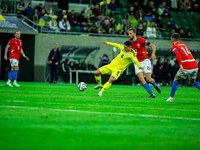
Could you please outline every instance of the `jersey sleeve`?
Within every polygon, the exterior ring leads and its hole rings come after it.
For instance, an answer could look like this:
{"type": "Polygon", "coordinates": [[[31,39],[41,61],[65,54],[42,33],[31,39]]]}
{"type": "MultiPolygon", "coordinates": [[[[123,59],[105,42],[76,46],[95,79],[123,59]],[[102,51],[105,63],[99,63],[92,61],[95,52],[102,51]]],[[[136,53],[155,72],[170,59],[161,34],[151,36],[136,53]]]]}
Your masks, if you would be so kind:
{"type": "Polygon", "coordinates": [[[171,49],[171,50],[174,54],[177,50],[178,52],[178,48],[174,46],[172,46],[171,49]]]}
{"type": "Polygon", "coordinates": [[[142,43],[146,46],[147,46],[151,43],[146,40],[142,38],[140,38],[141,43],[142,43]]]}
{"type": "Polygon", "coordinates": [[[107,42],[107,44],[112,46],[116,47],[121,50],[124,49],[124,46],[120,44],[115,43],[107,42]]]}
{"type": "Polygon", "coordinates": [[[134,51],[132,51],[133,56],[132,54],[131,59],[138,67],[138,68],[142,66],[141,65],[136,56],[136,52],[134,51]]]}
{"type": "Polygon", "coordinates": [[[11,46],[13,44],[13,40],[11,39],[8,43],[7,45],[11,46]]]}
{"type": "Polygon", "coordinates": [[[174,53],[176,56],[177,60],[180,66],[181,64],[182,66],[182,59],[180,54],[178,50],[177,49],[174,53]]]}

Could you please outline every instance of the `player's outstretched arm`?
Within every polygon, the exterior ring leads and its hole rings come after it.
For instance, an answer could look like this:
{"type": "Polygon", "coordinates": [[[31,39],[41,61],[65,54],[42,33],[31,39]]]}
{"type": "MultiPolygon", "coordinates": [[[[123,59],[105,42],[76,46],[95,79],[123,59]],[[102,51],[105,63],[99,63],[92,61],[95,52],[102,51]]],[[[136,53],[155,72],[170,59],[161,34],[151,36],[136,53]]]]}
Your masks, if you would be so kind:
{"type": "Polygon", "coordinates": [[[155,45],[151,43],[149,46],[152,48],[152,53],[151,57],[154,61],[156,58],[156,54],[155,56],[156,50],[156,46],[155,45]]]}
{"type": "Polygon", "coordinates": [[[103,44],[108,45],[112,45],[110,46],[117,47],[119,49],[124,49],[124,46],[120,44],[108,42],[106,41],[104,41],[103,44]]]}
{"type": "Polygon", "coordinates": [[[21,49],[21,53],[26,60],[28,61],[29,59],[27,56],[26,57],[22,48],[21,49]]]}
{"type": "Polygon", "coordinates": [[[7,57],[8,49],[10,46],[8,44],[5,49],[4,58],[5,60],[9,59],[7,57]]]}

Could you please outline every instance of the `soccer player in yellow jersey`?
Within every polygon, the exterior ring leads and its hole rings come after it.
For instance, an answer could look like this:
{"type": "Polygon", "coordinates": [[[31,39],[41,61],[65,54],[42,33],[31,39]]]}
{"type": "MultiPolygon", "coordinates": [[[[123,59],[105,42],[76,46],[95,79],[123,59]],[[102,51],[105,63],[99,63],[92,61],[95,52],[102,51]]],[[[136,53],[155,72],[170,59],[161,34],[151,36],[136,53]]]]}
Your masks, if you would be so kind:
{"type": "Polygon", "coordinates": [[[102,43],[106,45],[111,45],[120,49],[120,53],[112,60],[110,64],[104,66],[95,71],[95,78],[98,85],[95,86],[94,89],[102,88],[102,89],[98,94],[98,96],[102,96],[103,92],[105,91],[112,85],[113,81],[117,80],[124,71],[129,65],[132,61],[133,62],[139,67],[137,68],[143,69],[138,61],[136,56],[136,52],[131,48],[132,44],[130,41],[126,41],[123,45],[118,44],[105,41],[102,43]],[[102,87],[101,80],[101,75],[102,75],[105,74],[111,75],[108,81],[102,87]]]}

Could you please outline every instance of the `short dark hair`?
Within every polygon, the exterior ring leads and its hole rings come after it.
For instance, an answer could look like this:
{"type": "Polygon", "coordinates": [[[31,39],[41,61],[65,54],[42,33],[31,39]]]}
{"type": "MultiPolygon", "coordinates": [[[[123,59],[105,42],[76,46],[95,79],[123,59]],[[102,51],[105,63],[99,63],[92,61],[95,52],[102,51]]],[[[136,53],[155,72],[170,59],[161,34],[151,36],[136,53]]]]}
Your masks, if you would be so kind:
{"type": "Polygon", "coordinates": [[[132,29],[133,33],[136,33],[137,29],[136,31],[136,28],[129,28],[128,32],[129,31],[131,31],[132,29]]]}
{"type": "Polygon", "coordinates": [[[132,46],[132,42],[128,41],[125,41],[124,44],[125,45],[129,47],[132,46]]]}
{"type": "Polygon", "coordinates": [[[21,31],[15,31],[14,36],[17,32],[21,33],[19,32],[21,31]]]}
{"type": "Polygon", "coordinates": [[[180,39],[180,34],[178,33],[173,33],[171,37],[173,39],[176,41],[179,41],[180,39]]]}

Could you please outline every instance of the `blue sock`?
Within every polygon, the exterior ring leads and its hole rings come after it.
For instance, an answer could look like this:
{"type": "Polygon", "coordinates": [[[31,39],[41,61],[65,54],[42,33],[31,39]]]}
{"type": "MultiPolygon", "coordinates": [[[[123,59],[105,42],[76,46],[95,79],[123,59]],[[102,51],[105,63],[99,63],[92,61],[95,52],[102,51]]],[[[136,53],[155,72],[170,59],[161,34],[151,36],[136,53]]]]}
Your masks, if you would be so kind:
{"type": "Polygon", "coordinates": [[[20,70],[15,70],[14,75],[13,79],[14,77],[14,80],[17,80],[18,72],[20,70]]]}
{"type": "Polygon", "coordinates": [[[14,75],[14,71],[16,70],[11,70],[11,71],[8,78],[9,80],[13,80],[12,79],[14,75]]]}
{"type": "Polygon", "coordinates": [[[154,79],[153,86],[155,87],[157,85],[154,79]]]}
{"type": "Polygon", "coordinates": [[[178,82],[173,81],[171,89],[171,92],[170,97],[172,97],[173,98],[176,91],[178,87],[178,82]]]}
{"type": "Polygon", "coordinates": [[[153,94],[153,93],[150,87],[146,82],[143,86],[147,91],[149,94],[153,94]]]}
{"type": "Polygon", "coordinates": [[[195,82],[194,85],[196,88],[200,89],[200,82],[195,82]]]}

